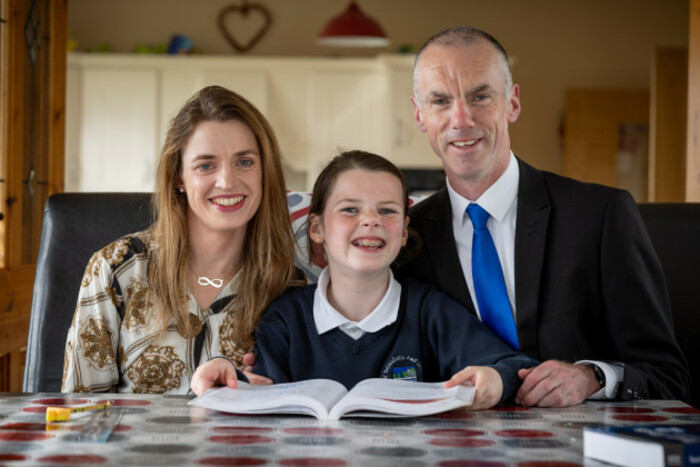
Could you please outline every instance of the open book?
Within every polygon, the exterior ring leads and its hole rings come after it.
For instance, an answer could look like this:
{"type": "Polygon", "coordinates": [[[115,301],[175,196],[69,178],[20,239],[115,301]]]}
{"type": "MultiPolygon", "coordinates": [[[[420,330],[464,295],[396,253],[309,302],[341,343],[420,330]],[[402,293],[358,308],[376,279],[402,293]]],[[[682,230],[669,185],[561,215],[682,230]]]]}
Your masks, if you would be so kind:
{"type": "Polygon", "coordinates": [[[444,389],[444,383],[428,383],[378,378],[363,380],[349,391],[340,383],[325,379],[318,379],[264,386],[255,386],[239,382],[239,388],[233,389],[226,387],[211,389],[189,402],[189,404],[225,412],[245,414],[295,414],[310,415],[320,419],[336,420],[344,416],[423,416],[442,412],[471,404],[474,396],[474,387],[465,385],[444,389]]]}

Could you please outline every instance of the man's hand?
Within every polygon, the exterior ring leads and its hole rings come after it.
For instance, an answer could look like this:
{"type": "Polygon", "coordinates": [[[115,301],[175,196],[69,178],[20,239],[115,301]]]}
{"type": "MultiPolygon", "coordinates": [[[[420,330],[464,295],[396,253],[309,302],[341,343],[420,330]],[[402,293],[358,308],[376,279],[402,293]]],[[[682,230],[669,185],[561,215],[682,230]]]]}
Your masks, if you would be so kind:
{"type": "Polygon", "coordinates": [[[241,370],[245,375],[248,379],[249,383],[253,385],[269,385],[274,382],[270,379],[263,376],[257,375],[252,372],[256,359],[255,353],[252,352],[244,354],[242,361],[243,361],[243,366],[241,370]]]}
{"type": "Polygon", "coordinates": [[[524,380],[515,398],[516,403],[525,406],[550,407],[562,407],[580,404],[593,394],[601,389],[592,368],[587,365],[577,365],[555,360],[548,360],[533,368],[518,370],[518,377],[524,380]]]}
{"type": "Polygon", "coordinates": [[[196,395],[200,395],[210,388],[216,386],[227,386],[233,389],[237,388],[238,381],[235,369],[231,361],[224,358],[214,358],[198,367],[192,377],[190,388],[196,395]]]}
{"type": "Polygon", "coordinates": [[[445,383],[445,387],[450,388],[468,382],[474,385],[475,389],[475,394],[473,403],[466,408],[469,410],[478,410],[491,408],[499,402],[503,393],[503,384],[500,376],[498,372],[492,368],[479,366],[468,366],[454,375],[450,380],[445,383]]]}

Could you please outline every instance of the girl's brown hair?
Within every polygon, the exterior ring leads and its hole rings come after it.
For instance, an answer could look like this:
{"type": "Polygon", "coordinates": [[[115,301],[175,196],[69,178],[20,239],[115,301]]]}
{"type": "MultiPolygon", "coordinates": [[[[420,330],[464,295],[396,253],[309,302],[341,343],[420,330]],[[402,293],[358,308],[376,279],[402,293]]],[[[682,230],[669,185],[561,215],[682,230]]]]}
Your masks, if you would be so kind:
{"type": "Polygon", "coordinates": [[[149,272],[149,283],[151,291],[160,302],[157,319],[162,329],[174,322],[183,335],[190,335],[191,329],[187,305],[189,246],[187,222],[187,197],[176,188],[182,169],[182,154],[196,126],[202,122],[237,120],[247,125],[255,136],[260,149],[262,164],[262,199],[258,210],[248,224],[242,254],[242,264],[236,297],[230,305],[227,330],[221,334],[223,354],[239,361],[243,353],[252,350],[254,343],[253,332],[263,310],[295,280],[293,237],[288,208],[279,146],[270,124],[255,106],[238,94],[219,86],[210,86],[202,89],[191,98],[171,121],[158,164],[156,186],[153,202],[155,223],[150,227],[156,248],[149,272]]]}

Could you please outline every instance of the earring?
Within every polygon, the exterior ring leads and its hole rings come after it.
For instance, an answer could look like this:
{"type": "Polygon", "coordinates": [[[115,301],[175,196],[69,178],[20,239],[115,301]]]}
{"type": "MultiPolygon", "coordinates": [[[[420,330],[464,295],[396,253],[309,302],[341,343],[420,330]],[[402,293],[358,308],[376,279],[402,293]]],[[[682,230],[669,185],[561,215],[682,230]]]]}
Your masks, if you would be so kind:
{"type": "Polygon", "coordinates": [[[179,192],[182,193],[184,193],[184,189],[183,188],[179,188],[179,192]]]}

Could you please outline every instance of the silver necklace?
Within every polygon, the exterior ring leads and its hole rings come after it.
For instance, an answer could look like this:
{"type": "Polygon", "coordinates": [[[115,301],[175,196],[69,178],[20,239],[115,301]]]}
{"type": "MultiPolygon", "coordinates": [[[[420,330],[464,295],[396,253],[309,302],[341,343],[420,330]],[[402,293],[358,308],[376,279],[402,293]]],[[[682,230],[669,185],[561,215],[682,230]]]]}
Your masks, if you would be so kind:
{"type": "Polygon", "coordinates": [[[202,286],[211,286],[218,289],[222,287],[223,285],[223,281],[224,280],[215,278],[216,279],[211,279],[205,276],[198,276],[197,279],[197,283],[202,286]]]}
{"type": "Polygon", "coordinates": [[[190,270],[197,278],[197,283],[201,286],[211,286],[218,289],[223,286],[223,279],[215,278],[209,278],[205,276],[199,276],[190,266],[190,270]]]}

